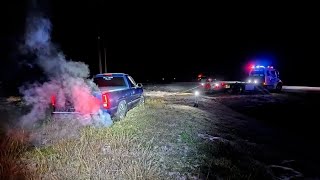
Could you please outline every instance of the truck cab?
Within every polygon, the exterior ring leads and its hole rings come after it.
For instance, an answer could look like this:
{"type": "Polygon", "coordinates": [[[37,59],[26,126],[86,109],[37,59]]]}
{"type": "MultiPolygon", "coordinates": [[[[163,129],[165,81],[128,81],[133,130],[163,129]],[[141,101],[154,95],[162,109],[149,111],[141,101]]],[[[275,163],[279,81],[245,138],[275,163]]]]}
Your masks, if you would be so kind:
{"type": "Polygon", "coordinates": [[[249,70],[249,75],[245,89],[248,90],[252,90],[258,87],[263,87],[270,90],[274,90],[281,91],[283,82],[280,79],[279,75],[279,71],[274,68],[272,67],[274,66],[266,66],[268,67],[262,66],[252,66],[250,72],[249,70]]]}
{"type": "Polygon", "coordinates": [[[144,103],[144,100],[142,84],[136,83],[130,75],[122,73],[106,73],[104,74],[98,74],[93,78],[94,82],[98,87],[100,91],[93,92],[94,96],[98,98],[102,103],[101,109],[117,119],[122,119],[126,116],[127,111],[138,105],[140,103],[144,103]]]}

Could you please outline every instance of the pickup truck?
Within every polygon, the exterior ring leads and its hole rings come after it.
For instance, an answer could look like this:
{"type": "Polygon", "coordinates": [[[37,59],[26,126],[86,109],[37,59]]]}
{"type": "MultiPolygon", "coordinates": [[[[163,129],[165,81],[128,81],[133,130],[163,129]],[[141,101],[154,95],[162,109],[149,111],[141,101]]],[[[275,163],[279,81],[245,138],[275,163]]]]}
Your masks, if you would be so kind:
{"type": "MultiPolygon", "coordinates": [[[[144,104],[144,100],[142,84],[139,83],[137,84],[132,77],[127,74],[121,73],[107,73],[103,74],[98,74],[94,76],[93,81],[98,87],[100,89],[91,93],[99,100],[100,104],[100,109],[104,112],[109,113],[111,117],[119,120],[123,119],[126,115],[127,111],[140,104],[144,104]]],[[[55,107],[55,98],[52,98],[53,113],[61,114],[62,113],[78,113],[70,109],[62,111],[55,107]]]]}

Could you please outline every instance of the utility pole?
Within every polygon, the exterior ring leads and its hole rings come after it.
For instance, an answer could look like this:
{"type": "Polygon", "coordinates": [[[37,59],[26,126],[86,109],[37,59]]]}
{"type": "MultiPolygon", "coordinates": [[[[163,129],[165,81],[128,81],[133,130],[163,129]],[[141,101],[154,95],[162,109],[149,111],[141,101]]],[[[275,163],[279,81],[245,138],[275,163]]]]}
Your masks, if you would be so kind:
{"type": "Polygon", "coordinates": [[[104,61],[105,73],[107,73],[107,61],[106,60],[107,56],[106,52],[106,48],[104,48],[104,61]]]}
{"type": "Polygon", "coordinates": [[[101,58],[100,45],[100,36],[98,36],[98,50],[99,64],[99,69],[100,75],[102,72],[102,65],[101,58]]]}

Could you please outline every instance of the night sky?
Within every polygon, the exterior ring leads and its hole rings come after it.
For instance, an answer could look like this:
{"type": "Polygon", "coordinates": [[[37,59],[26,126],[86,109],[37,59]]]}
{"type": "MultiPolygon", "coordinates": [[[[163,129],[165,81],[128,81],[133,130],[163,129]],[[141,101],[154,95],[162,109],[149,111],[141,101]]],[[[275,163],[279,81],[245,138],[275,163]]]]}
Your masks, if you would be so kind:
{"type": "MultiPolygon", "coordinates": [[[[306,85],[315,86],[320,84],[317,64],[319,60],[320,41],[319,12],[316,5],[267,3],[253,4],[213,4],[201,4],[175,3],[159,4],[131,3],[111,4],[104,1],[45,1],[41,0],[37,7],[52,21],[53,27],[52,37],[54,41],[69,59],[86,62],[90,68],[92,74],[99,73],[98,62],[97,36],[101,35],[101,47],[106,47],[108,68],[108,72],[122,72],[129,73],[139,82],[158,80],[162,77],[171,78],[175,77],[182,81],[189,80],[201,72],[209,72],[228,80],[244,80],[246,64],[251,61],[262,61],[273,65],[280,70],[280,74],[284,84],[295,85],[306,85]]],[[[28,79],[30,73],[37,71],[25,65],[19,53],[19,44],[23,39],[25,20],[31,6],[29,1],[8,0],[7,2],[1,2],[1,19],[0,40],[1,82],[28,79]]]]}

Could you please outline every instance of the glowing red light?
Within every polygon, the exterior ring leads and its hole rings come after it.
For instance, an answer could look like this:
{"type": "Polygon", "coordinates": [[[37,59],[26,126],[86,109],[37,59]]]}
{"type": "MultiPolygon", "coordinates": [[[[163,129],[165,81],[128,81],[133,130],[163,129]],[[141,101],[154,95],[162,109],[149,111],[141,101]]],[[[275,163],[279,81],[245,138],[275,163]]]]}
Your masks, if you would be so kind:
{"type": "Polygon", "coordinates": [[[252,63],[248,63],[248,65],[247,63],[245,67],[246,71],[251,71],[257,67],[252,63]]]}
{"type": "Polygon", "coordinates": [[[223,82],[221,82],[221,86],[224,86],[226,84],[223,82]]]}
{"type": "Polygon", "coordinates": [[[200,74],[199,73],[198,78],[201,78],[202,76],[202,74],[200,74]]]}
{"type": "Polygon", "coordinates": [[[51,98],[51,102],[52,106],[55,106],[56,102],[56,97],[52,95],[51,98]]]}
{"type": "Polygon", "coordinates": [[[110,107],[109,95],[106,93],[102,95],[102,99],[103,105],[104,108],[109,109],[110,107]]]}
{"type": "Polygon", "coordinates": [[[210,89],[211,87],[211,86],[208,82],[205,86],[205,89],[210,89]]]}

